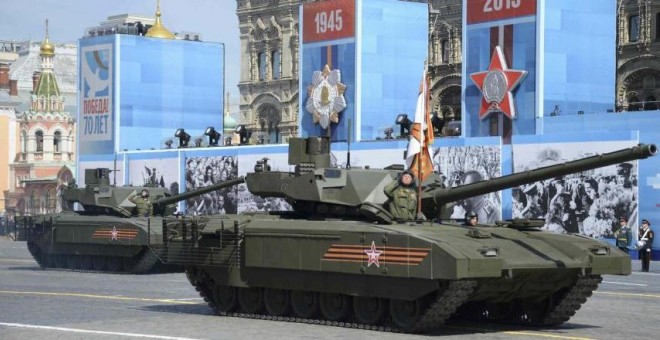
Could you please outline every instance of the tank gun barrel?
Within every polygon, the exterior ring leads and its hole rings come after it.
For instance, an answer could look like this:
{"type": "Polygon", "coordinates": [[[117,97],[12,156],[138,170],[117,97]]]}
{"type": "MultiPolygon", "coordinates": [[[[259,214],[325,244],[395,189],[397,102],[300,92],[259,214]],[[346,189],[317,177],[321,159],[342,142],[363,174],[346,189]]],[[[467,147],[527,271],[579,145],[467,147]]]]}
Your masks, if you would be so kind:
{"type": "Polygon", "coordinates": [[[559,176],[591,170],[597,168],[645,158],[655,155],[657,150],[655,144],[640,144],[631,148],[593,156],[577,160],[513,174],[494,179],[481,181],[452,188],[443,188],[435,189],[427,193],[423,197],[424,200],[431,198],[436,206],[442,205],[464,199],[535,182],[542,180],[559,176]]]}
{"type": "Polygon", "coordinates": [[[225,181],[208,186],[188,191],[172,196],[159,199],[154,202],[154,206],[163,206],[171,204],[193,197],[202,195],[206,193],[214,191],[227,187],[229,187],[240,184],[245,182],[245,178],[242,176],[235,179],[225,181]]]}

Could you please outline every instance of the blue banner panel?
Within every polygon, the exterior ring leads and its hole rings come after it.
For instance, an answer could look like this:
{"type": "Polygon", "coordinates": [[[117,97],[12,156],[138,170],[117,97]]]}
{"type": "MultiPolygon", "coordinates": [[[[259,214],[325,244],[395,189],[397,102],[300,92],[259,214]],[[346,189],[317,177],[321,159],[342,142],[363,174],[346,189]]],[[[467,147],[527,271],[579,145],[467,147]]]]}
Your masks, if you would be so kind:
{"type": "Polygon", "coordinates": [[[212,126],[218,131],[223,131],[224,85],[224,44],[192,41],[159,39],[136,36],[120,35],[119,42],[118,86],[119,126],[118,150],[161,148],[164,140],[173,138],[176,130],[182,127],[191,136],[191,145],[197,137],[202,136],[207,126],[212,126]]]}
{"type": "Polygon", "coordinates": [[[78,116],[78,157],[89,155],[112,154],[114,150],[114,141],[116,108],[115,97],[115,67],[116,63],[115,46],[115,36],[101,36],[103,37],[89,38],[79,40],[78,55],[79,74],[78,91],[79,95],[78,116]]]}

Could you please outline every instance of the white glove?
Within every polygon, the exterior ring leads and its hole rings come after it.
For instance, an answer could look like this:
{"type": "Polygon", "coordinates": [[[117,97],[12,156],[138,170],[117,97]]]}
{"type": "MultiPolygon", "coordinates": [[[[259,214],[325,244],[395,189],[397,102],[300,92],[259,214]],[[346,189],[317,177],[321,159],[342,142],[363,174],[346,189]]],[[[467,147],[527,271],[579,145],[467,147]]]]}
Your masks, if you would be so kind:
{"type": "Polygon", "coordinates": [[[650,252],[651,252],[651,249],[648,249],[645,251],[650,252]]]}

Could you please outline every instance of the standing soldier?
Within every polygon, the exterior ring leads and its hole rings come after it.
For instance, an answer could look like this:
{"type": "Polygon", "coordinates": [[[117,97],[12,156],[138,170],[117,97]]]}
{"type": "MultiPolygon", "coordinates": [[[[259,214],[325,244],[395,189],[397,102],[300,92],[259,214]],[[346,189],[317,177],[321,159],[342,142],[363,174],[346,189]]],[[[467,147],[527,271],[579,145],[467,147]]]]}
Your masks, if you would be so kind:
{"type": "Polygon", "coordinates": [[[384,192],[389,198],[388,210],[396,220],[414,220],[416,215],[417,203],[417,194],[414,182],[414,177],[412,173],[408,171],[405,171],[400,174],[398,179],[393,181],[384,188],[384,192]]]}
{"type": "Polygon", "coordinates": [[[137,196],[135,193],[129,196],[127,199],[136,205],[137,211],[138,216],[145,216],[143,217],[153,216],[153,204],[150,199],[148,190],[142,189],[140,196],[137,196]]]}
{"type": "Polygon", "coordinates": [[[650,263],[651,253],[651,249],[654,237],[654,233],[650,228],[650,222],[644,218],[642,221],[642,225],[639,232],[638,250],[640,254],[642,265],[642,272],[648,272],[650,263]]]}
{"type": "Polygon", "coordinates": [[[632,233],[630,227],[627,226],[627,218],[623,216],[619,218],[620,227],[614,232],[614,234],[616,241],[616,246],[621,250],[627,253],[629,252],[629,247],[631,243],[632,239],[632,233]]]}

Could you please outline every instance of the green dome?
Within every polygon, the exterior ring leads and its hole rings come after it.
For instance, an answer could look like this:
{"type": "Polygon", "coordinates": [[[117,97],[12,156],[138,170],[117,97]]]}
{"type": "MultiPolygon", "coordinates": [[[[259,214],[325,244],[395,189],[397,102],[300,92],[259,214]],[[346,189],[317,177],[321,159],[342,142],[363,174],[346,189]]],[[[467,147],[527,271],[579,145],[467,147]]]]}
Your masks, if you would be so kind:
{"type": "Polygon", "coordinates": [[[235,130],[238,124],[234,118],[228,115],[224,117],[224,130],[235,130]]]}

